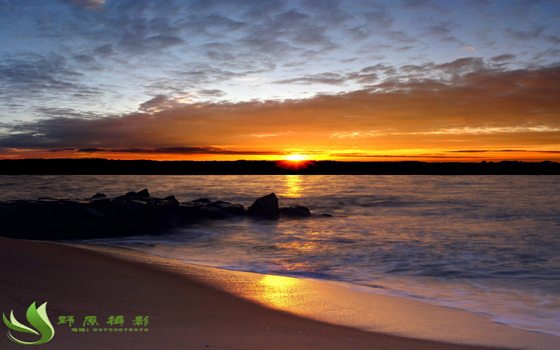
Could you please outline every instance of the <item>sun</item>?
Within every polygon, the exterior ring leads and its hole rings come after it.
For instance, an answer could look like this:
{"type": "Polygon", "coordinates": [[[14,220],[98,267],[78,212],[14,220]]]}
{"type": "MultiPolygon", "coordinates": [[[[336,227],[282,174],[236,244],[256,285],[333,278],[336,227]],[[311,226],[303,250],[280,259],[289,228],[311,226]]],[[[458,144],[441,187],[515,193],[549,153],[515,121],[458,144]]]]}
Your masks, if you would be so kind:
{"type": "Polygon", "coordinates": [[[303,161],[307,158],[305,156],[297,154],[291,154],[286,157],[286,160],[293,161],[303,161]]]}
{"type": "Polygon", "coordinates": [[[292,170],[296,170],[307,169],[310,165],[314,165],[314,162],[307,160],[307,156],[299,154],[292,154],[284,156],[284,160],[276,161],[276,166],[286,169],[292,170]]]}

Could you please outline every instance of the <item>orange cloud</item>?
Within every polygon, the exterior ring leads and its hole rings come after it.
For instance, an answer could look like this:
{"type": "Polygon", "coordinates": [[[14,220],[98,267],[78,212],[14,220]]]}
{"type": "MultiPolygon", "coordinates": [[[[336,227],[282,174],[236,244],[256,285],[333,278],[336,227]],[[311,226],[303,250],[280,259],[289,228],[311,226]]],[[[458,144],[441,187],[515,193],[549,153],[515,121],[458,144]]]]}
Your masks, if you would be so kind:
{"type": "Polygon", "coordinates": [[[73,149],[66,154],[78,153],[79,149],[96,149],[97,154],[133,154],[138,157],[158,159],[166,155],[186,159],[203,155],[213,159],[234,159],[252,157],[273,157],[289,150],[315,151],[318,157],[350,151],[361,154],[394,155],[402,154],[403,150],[417,150],[416,154],[431,154],[464,149],[491,149],[560,150],[560,67],[551,67],[508,71],[488,68],[478,59],[463,59],[444,65],[436,66],[430,65],[409,67],[409,71],[427,71],[434,68],[445,72],[446,79],[420,79],[397,77],[358,91],[293,100],[179,104],[156,112],[140,112],[119,116],[108,116],[101,118],[82,118],[56,117],[2,127],[9,129],[0,140],[0,148],[16,150],[34,150],[73,149]]]}

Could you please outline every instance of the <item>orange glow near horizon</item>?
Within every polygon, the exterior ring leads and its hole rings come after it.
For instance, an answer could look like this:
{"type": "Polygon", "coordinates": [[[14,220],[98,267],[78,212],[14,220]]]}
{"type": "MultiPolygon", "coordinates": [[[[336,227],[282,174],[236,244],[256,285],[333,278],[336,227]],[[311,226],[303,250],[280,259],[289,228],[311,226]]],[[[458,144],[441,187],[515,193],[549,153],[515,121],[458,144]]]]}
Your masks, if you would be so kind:
{"type": "Polygon", "coordinates": [[[295,170],[304,169],[314,165],[316,161],[341,161],[384,162],[407,161],[436,162],[471,162],[478,163],[484,161],[489,162],[512,161],[538,162],[547,161],[560,162],[560,151],[549,150],[505,151],[500,150],[472,151],[465,151],[442,149],[429,150],[425,149],[416,149],[381,151],[354,150],[335,150],[313,151],[312,157],[303,150],[299,153],[282,154],[286,151],[271,152],[263,155],[239,152],[239,154],[192,154],[136,152],[86,152],[72,151],[53,152],[38,150],[21,150],[0,154],[0,159],[56,159],[67,158],[80,159],[89,158],[119,160],[184,161],[236,161],[240,160],[255,161],[269,161],[276,162],[276,166],[287,169],[295,170]]]}
{"type": "MultiPolygon", "coordinates": [[[[257,160],[279,162],[279,166],[295,170],[322,160],[375,162],[408,161],[439,162],[560,161],[560,123],[557,119],[560,103],[557,97],[560,80],[560,67],[543,67],[535,70],[482,70],[472,74],[458,74],[453,81],[426,79],[408,79],[396,85],[389,84],[337,94],[319,94],[308,98],[266,101],[188,103],[170,104],[170,99],[163,99],[160,104],[150,100],[156,109],[109,116],[65,119],[61,117],[50,122],[33,122],[1,126],[3,146],[0,150],[0,158],[83,158],[216,161],[257,160]]],[[[466,60],[461,59],[444,66],[442,74],[447,75],[445,69],[464,69],[466,60]]]]}

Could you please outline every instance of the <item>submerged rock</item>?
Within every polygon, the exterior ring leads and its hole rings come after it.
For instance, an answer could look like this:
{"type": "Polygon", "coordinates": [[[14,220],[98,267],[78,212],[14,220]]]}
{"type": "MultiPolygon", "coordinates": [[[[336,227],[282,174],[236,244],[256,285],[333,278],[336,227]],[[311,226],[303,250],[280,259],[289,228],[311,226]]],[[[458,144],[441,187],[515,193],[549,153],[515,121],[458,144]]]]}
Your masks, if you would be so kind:
{"type": "Polygon", "coordinates": [[[259,198],[248,208],[248,214],[254,216],[270,219],[279,219],[279,214],[278,199],[274,193],[270,194],[259,198]]]}

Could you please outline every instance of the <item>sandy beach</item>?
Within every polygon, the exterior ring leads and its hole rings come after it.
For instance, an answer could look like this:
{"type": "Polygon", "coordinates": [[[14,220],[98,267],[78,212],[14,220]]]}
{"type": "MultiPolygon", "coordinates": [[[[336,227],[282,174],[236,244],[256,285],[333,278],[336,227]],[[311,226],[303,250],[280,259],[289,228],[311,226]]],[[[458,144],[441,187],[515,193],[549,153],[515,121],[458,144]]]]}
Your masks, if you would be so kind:
{"type": "MultiPolygon", "coordinates": [[[[41,304],[47,302],[47,312],[56,332],[52,340],[39,346],[45,349],[188,349],[214,348],[223,349],[492,349],[487,347],[460,345],[416,339],[360,330],[318,321],[267,307],[257,296],[253,302],[239,295],[252,294],[263,288],[254,280],[237,276],[231,272],[177,263],[169,260],[126,251],[97,251],[51,243],[0,238],[0,309],[7,317],[11,309],[18,320],[26,325],[25,312],[31,303],[41,304]],[[123,316],[124,324],[108,324],[116,316],[123,316]],[[85,322],[88,316],[96,317],[97,325],[90,325],[85,322]],[[148,323],[139,326],[132,323],[137,316],[148,323]],[[74,324],[60,323],[69,316],[74,317],[74,324]],[[238,286],[238,295],[225,291],[234,289],[238,286]]],[[[3,330],[0,334],[0,349],[17,349],[23,347],[9,340],[6,335],[7,328],[2,324],[3,330]]],[[[12,331],[20,340],[35,341],[38,337],[12,331]]]]}

